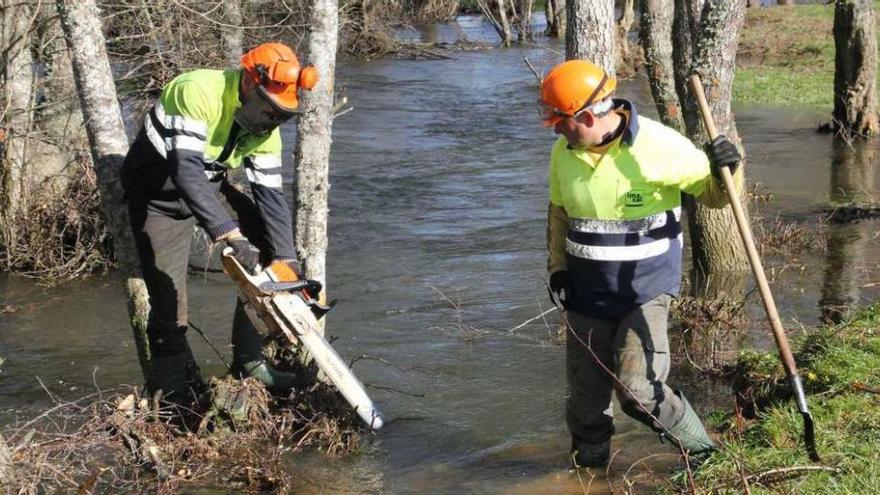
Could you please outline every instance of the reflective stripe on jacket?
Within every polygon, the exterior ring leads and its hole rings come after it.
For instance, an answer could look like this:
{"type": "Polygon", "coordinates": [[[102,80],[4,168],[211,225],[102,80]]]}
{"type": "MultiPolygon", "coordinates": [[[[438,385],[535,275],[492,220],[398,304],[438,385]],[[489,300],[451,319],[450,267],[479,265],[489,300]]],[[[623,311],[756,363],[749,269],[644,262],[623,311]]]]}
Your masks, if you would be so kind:
{"type": "MultiPolygon", "coordinates": [[[[708,206],[721,207],[727,203],[726,192],[712,177],[707,156],[681,134],[653,120],[639,116],[631,102],[615,99],[615,109],[628,119],[624,134],[600,153],[570,149],[564,136],[557,139],[551,153],[549,181],[550,203],[548,229],[549,271],[569,270],[574,286],[569,299],[571,309],[579,313],[601,318],[615,318],[663,293],[677,295],[680,289],[682,254],[681,209],[681,191],[687,192],[708,206]]],[[[735,179],[741,185],[743,175],[740,171],[735,179]]]]}
{"type": "Polygon", "coordinates": [[[225,180],[227,170],[238,168],[243,165],[275,256],[289,258],[297,256],[293,247],[291,211],[282,191],[282,142],[279,128],[264,136],[249,134],[234,122],[234,113],[241,105],[239,98],[240,70],[218,70],[200,69],[182,74],[167,84],[159,98],[144,118],[144,125],[126,157],[126,165],[138,170],[140,175],[146,178],[146,200],[158,210],[174,216],[195,215],[199,222],[215,240],[237,227],[218,200],[219,183],[225,180]]]}

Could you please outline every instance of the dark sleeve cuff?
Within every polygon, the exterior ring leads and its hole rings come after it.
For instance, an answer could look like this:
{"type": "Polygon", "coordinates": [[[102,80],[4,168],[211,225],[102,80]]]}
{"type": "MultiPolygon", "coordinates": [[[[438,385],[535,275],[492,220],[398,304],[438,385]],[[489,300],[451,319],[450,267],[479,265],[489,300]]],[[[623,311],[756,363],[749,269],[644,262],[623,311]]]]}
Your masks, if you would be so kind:
{"type": "Polygon", "coordinates": [[[207,230],[213,241],[217,241],[226,234],[238,228],[237,222],[231,219],[230,219],[216,226],[207,228],[207,230]]]}

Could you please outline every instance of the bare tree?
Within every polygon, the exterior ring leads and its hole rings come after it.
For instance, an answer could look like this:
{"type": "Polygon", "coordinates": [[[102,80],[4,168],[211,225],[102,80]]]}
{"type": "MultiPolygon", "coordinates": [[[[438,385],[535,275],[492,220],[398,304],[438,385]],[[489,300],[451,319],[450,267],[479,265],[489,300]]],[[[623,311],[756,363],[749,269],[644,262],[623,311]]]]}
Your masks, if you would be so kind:
{"type": "Polygon", "coordinates": [[[4,244],[14,246],[17,241],[16,223],[27,209],[28,193],[26,166],[28,160],[30,135],[33,127],[34,117],[33,101],[35,76],[33,59],[31,53],[31,39],[30,30],[36,15],[35,9],[27,3],[16,0],[2,0],[2,43],[4,51],[3,107],[0,111],[5,129],[5,148],[0,166],[0,217],[2,221],[4,244]]]}
{"type": "Polygon", "coordinates": [[[873,6],[873,0],[836,0],[833,30],[836,50],[835,57],[834,106],[833,115],[835,128],[846,133],[867,136],[876,134],[878,130],[878,115],[876,89],[877,67],[877,48],[876,29],[873,6]]]}
{"type": "Polygon", "coordinates": [[[320,70],[320,80],[313,90],[304,94],[301,102],[302,112],[299,118],[295,162],[297,180],[295,194],[295,246],[305,267],[305,275],[310,279],[326,282],[325,268],[327,247],[329,175],[329,155],[332,138],[331,133],[333,116],[338,17],[338,6],[336,0],[312,0],[309,21],[308,60],[320,70]]]}
{"type": "Polygon", "coordinates": [[[223,6],[226,21],[226,25],[222,27],[222,37],[228,61],[228,67],[236,68],[240,66],[240,58],[243,51],[243,40],[242,23],[241,0],[224,0],[223,6]]]}
{"type": "MultiPolygon", "coordinates": [[[[533,4],[533,0],[519,0],[519,14],[517,17],[517,27],[518,41],[522,43],[532,39],[533,37],[531,26],[531,16],[533,4]]],[[[517,3],[515,0],[514,5],[517,3]]]]}
{"type": "Polygon", "coordinates": [[[149,303],[145,285],[140,275],[125,201],[119,175],[128,144],[103,36],[98,9],[94,0],[55,0],[71,58],[78,92],[104,211],[103,217],[113,237],[116,258],[120,268],[126,279],[126,295],[128,300],[129,318],[134,334],[141,366],[145,376],[149,370],[150,355],[146,332],[149,303]]]}
{"type": "Polygon", "coordinates": [[[605,69],[609,74],[614,74],[616,65],[614,0],[567,0],[566,59],[583,59],[588,60],[605,69]]]}
{"type": "Polygon", "coordinates": [[[674,0],[641,0],[640,7],[641,13],[640,36],[645,56],[645,62],[651,91],[660,120],[665,124],[681,132],[685,132],[681,109],[676,91],[672,54],[673,52],[672,35],[674,0]]]}
{"type": "MultiPolygon", "coordinates": [[[[695,72],[701,76],[712,113],[720,133],[725,134],[732,142],[740,144],[739,138],[730,105],[733,83],[738,35],[745,18],[745,2],[724,0],[675,0],[675,18],[673,28],[674,65],[677,91],[687,134],[695,143],[706,143],[708,137],[701,120],[698,107],[688,87],[687,79],[695,72]]],[[[749,267],[747,258],[738,236],[732,212],[729,208],[712,209],[699,204],[687,197],[685,203],[688,213],[693,259],[694,289],[714,292],[727,284],[732,289],[737,286],[734,281],[744,281],[749,267]]]]}
{"type": "Polygon", "coordinates": [[[545,15],[547,22],[547,28],[545,33],[547,36],[560,38],[566,36],[566,0],[548,0],[545,4],[545,15]]]}

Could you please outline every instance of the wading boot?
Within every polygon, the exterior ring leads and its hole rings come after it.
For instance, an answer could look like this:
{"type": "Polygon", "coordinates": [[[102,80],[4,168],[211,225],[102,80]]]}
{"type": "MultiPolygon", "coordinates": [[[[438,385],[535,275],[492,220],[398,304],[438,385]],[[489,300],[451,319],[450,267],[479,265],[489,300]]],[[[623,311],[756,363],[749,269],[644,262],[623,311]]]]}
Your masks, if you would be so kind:
{"type": "Polygon", "coordinates": [[[580,441],[578,437],[573,435],[572,440],[571,453],[574,469],[583,468],[603,468],[607,466],[610,456],[610,440],[606,440],[598,443],[588,443],[580,441]]]}
{"type": "Polygon", "coordinates": [[[693,470],[699,468],[718,448],[716,444],[709,436],[702,422],[695,411],[680,392],[676,392],[684,406],[684,415],[676,424],[669,428],[669,435],[662,432],[661,436],[680,446],[682,450],[687,451],[688,465],[693,470]]]}
{"type": "Polygon", "coordinates": [[[243,305],[239,299],[237,305],[233,323],[232,335],[233,353],[232,374],[238,378],[253,377],[260,381],[272,392],[284,392],[293,388],[296,383],[296,375],[292,373],[276,370],[266,361],[262,353],[263,339],[257,332],[255,327],[245,312],[243,305]]]}
{"type": "Polygon", "coordinates": [[[201,379],[199,370],[185,337],[181,331],[180,336],[175,336],[170,339],[156,339],[150,347],[155,350],[151,362],[151,368],[146,381],[146,390],[150,397],[161,390],[162,394],[162,400],[175,406],[179,413],[195,408],[206,388],[206,384],[201,379]]]}

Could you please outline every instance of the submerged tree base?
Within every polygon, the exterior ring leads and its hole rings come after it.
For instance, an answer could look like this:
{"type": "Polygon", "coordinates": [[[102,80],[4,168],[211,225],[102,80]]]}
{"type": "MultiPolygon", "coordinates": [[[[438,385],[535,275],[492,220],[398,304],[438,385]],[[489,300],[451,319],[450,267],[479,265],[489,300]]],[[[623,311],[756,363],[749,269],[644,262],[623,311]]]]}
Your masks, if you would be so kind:
{"type": "Polygon", "coordinates": [[[284,466],[289,454],[313,447],[335,457],[358,449],[364,429],[336,391],[322,382],[282,397],[272,397],[255,378],[238,381],[228,377],[211,381],[214,397],[223,397],[210,410],[187,421],[189,428],[183,428],[168,420],[168,410],[157,406],[154,401],[125,389],[100,391],[76,401],[59,403],[36,418],[20,426],[8,428],[3,434],[11,461],[0,468],[0,487],[16,489],[16,493],[93,492],[119,493],[146,490],[172,494],[181,487],[239,489],[255,492],[284,493],[292,481],[284,466]]]}
{"type": "Polygon", "coordinates": [[[804,338],[796,358],[806,388],[810,409],[815,419],[818,450],[823,462],[815,464],[808,459],[803,440],[803,422],[795,404],[783,370],[774,352],[746,352],[739,357],[736,387],[739,407],[737,415],[715,416],[715,426],[723,432],[724,448],[697,472],[696,481],[699,493],[790,493],[867,495],[880,492],[880,451],[875,447],[880,441],[880,304],[876,304],[846,324],[824,328],[804,338]]]}

